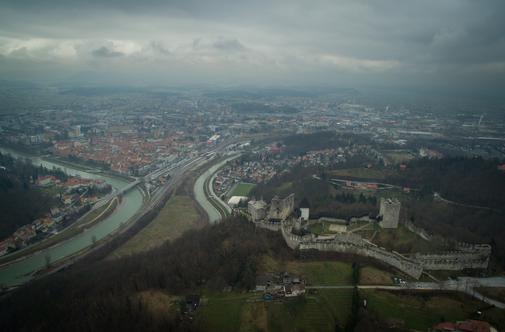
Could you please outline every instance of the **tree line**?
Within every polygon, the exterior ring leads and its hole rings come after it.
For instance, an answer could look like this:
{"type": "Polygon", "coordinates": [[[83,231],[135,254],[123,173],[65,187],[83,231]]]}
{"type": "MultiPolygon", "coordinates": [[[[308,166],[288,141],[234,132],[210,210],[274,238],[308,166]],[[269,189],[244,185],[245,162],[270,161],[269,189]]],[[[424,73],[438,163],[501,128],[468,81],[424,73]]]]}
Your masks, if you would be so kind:
{"type": "Polygon", "coordinates": [[[413,160],[408,163],[405,171],[397,172],[387,177],[384,182],[400,185],[406,187],[420,188],[421,194],[430,195],[434,192],[440,193],[442,197],[461,203],[488,207],[502,210],[505,205],[505,172],[498,170],[498,166],[501,162],[495,159],[491,160],[481,158],[449,157],[451,158],[433,159],[429,159],[425,158],[413,160]]]}
{"type": "Polygon", "coordinates": [[[230,286],[236,289],[247,290],[253,288],[261,256],[268,254],[280,259],[292,259],[294,255],[285,244],[280,234],[258,229],[248,221],[240,217],[233,217],[219,224],[188,232],[177,240],[165,244],[151,251],[115,260],[101,260],[97,262],[79,262],[66,270],[34,282],[11,294],[7,294],[0,302],[0,331],[37,331],[70,330],[74,331],[107,330],[131,331],[136,330],[192,330],[196,328],[179,316],[153,317],[143,302],[138,300],[138,294],[143,291],[158,290],[181,296],[204,289],[221,290],[225,287],[230,286]]]}
{"type": "Polygon", "coordinates": [[[31,222],[41,216],[49,212],[50,207],[56,205],[56,200],[39,189],[34,187],[34,183],[39,176],[48,175],[52,175],[62,180],[66,180],[67,176],[60,170],[55,169],[51,170],[40,166],[36,166],[27,160],[16,159],[9,155],[0,154],[0,240],[10,235],[18,228],[31,222]]]}

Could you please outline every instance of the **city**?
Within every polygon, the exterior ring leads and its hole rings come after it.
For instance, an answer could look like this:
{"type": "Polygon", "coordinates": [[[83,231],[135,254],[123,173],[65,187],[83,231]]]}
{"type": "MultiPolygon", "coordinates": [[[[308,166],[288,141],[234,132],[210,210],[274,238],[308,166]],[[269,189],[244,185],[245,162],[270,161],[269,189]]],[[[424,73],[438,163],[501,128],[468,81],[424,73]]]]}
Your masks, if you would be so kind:
{"type": "Polygon", "coordinates": [[[448,2],[346,1],[209,1],[125,3],[76,1],[64,2],[0,3],[0,230],[0,331],[505,331],[505,93],[503,4],[495,0],[486,5],[465,0],[448,2]]]}

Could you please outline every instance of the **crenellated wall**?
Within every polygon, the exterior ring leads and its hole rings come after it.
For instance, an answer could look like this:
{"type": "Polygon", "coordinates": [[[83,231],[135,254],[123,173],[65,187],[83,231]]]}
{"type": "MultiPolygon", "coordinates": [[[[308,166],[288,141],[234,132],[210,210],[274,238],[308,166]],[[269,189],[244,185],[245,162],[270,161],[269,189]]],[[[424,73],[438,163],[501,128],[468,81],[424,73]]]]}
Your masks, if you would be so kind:
{"type": "MultiPolygon", "coordinates": [[[[408,257],[393,251],[388,251],[363,238],[355,233],[340,233],[318,237],[313,234],[299,235],[292,232],[295,222],[286,218],[292,213],[294,204],[294,195],[292,194],[284,199],[273,198],[268,215],[280,221],[271,221],[267,218],[254,224],[258,227],[274,231],[280,231],[287,245],[292,249],[307,250],[332,251],[360,255],[373,258],[394,267],[408,275],[418,279],[424,270],[461,270],[467,268],[487,268],[491,251],[491,246],[484,244],[457,243],[456,247],[457,251],[431,254],[424,254],[418,253],[408,257]]],[[[395,214],[400,210],[395,207],[395,214]]],[[[427,240],[430,236],[426,234],[427,240]]],[[[306,222],[310,224],[311,220],[306,222]]]]}
{"type": "Polygon", "coordinates": [[[483,268],[487,268],[491,251],[453,251],[455,252],[447,252],[432,254],[424,254],[418,253],[413,256],[426,270],[461,270],[467,268],[474,269],[483,268]]]}
{"type": "Polygon", "coordinates": [[[291,233],[292,222],[284,221],[281,225],[280,229],[285,240],[288,246],[293,249],[306,250],[315,249],[321,251],[332,251],[344,253],[356,254],[377,259],[417,279],[419,278],[424,269],[429,270],[461,270],[467,268],[487,268],[492,248],[488,245],[474,245],[462,244],[458,245],[459,251],[450,252],[446,252],[438,254],[416,254],[412,257],[407,257],[396,252],[391,252],[377,246],[354,233],[343,233],[326,236],[319,236],[317,237],[312,234],[302,236],[291,233]]]}
{"type": "Polygon", "coordinates": [[[257,228],[258,227],[265,229],[269,229],[268,230],[277,232],[278,231],[281,229],[281,223],[279,222],[259,221],[261,222],[254,222],[257,228]]]}
{"type": "Polygon", "coordinates": [[[316,238],[308,241],[303,241],[299,243],[299,249],[304,250],[315,249],[321,251],[333,251],[360,255],[377,259],[396,268],[401,271],[417,279],[421,276],[423,269],[419,263],[395,252],[390,252],[373,245],[366,242],[358,236],[338,236],[332,239],[320,239],[316,238]]]}
{"type": "Polygon", "coordinates": [[[303,236],[298,235],[294,234],[291,232],[293,224],[292,222],[288,221],[283,221],[280,228],[282,233],[282,235],[288,246],[292,249],[296,249],[301,242],[313,239],[314,235],[310,234],[303,236]]]}

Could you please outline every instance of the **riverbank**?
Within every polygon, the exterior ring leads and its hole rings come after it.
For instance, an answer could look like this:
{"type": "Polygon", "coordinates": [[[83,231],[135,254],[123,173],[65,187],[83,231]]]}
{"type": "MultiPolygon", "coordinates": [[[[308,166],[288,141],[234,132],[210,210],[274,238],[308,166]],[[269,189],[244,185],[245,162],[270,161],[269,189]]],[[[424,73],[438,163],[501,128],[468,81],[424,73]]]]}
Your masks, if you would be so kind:
{"type": "MultiPolygon", "coordinates": [[[[178,192],[182,186],[182,192],[188,192],[192,193],[192,191],[185,191],[188,177],[193,181],[195,172],[196,174],[202,168],[206,168],[206,166],[199,163],[188,169],[187,172],[180,172],[179,175],[174,175],[172,179],[168,182],[155,194],[148,198],[144,192],[140,187],[134,191],[142,193],[144,205],[130,218],[126,222],[122,222],[118,228],[101,239],[92,240],[92,245],[78,251],[62,260],[55,262],[51,262],[37,272],[33,277],[37,279],[57,272],[77,263],[85,265],[97,260],[106,259],[113,252],[123,245],[152,222],[158,215],[167,202],[177,189],[178,192]]],[[[203,212],[196,202],[195,206],[201,216],[203,216],[203,212]]]]}
{"type": "Polygon", "coordinates": [[[229,212],[225,206],[217,198],[210,187],[211,185],[211,180],[217,171],[229,161],[239,157],[241,155],[239,154],[224,159],[218,160],[198,177],[193,188],[195,198],[199,204],[206,212],[209,219],[209,223],[215,223],[227,216],[229,212]]]}
{"type": "Polygon", "coordinates": [[[221,216],[220,220],[224,219],[230,215],[229,207],[217,196],[213,190],[213,186],[212,185],[215,178],[215,176],[218,171],[218,169],[211,177],[206,179],[204,183],[204,191],[206,196],[209,201],[219,213],[221,216]]]}
{"type": "Polygon", "coordinates": [[[96,223],[101,221],[110,215],[117,207],[120,204],[121,198],[115,197],[107,203],[88,214],[84,220],[77,226],[80,228],[88,228],[96,223]]]}
{"type": "Polygon", "coordinates": [[[95,166],[91,166],[84,163],[75,162],[62,157],[55,156],[51,154],[44,154],[37,150],[30,150],[28,149],[18,150],[8,145],[0,144],[0,152],[6,154],[10,154],[24,158],[27,158],[32,160],[39,159],[48,163],[59,165],[61,169],[70,168],[80,172],[102,175],[111,178],[117,179],[117,180],[130,182],[135,181],[135,178],[127,175],[95,166]]]}
{"type": "Polygon", "coordinates": [[[119,204],[117,197],[95,210],[86,213],[70,225],[62,230],[60,232],[27,247],[0,258],[0,267],[8,265],[24,257],[32,255],[40,251],[56,245],[61,242],[72,238],[97,223],[102,221],[112,214],[119,204]]]}
{"type": "Polygon", "coordinates": [[[83,164],[69,160],[68,159],[52,155],[43,155],[41,158],[51,162],[54,162],[62,165],[71,167],[82,171],[87,172],[106,175],[106,176],[129,182],[135,181],[135,178],[130,176],[96,166],[91,166],[84,163],[83,164]]]}
{"type": "MultiPolygon", "coordinates": [[[[71,263],[75,261],[74,257],[80,257],[82,253],[104,241],[108,241],[116,232],[132,222],[144,205],[144,196],[138,188],[134,188],[122,195],[123,199],[117,206],[112,213],[103,216],[99,222],[95,222],[84,230],[69,238],[56,243],[51,246],[21,257],[7,265],[0,267],[0,285],[7,288],[20,285],[32,279],[37,271],[44,270],[49,265],[65,263],[71,263]]],[[[68,164],[62,165],[56,161],[48,161],[36,156],[30,156],[10,150],[0,149],[3,153],[9,153],[15,157],[29,159],[36,165],[41,165],[47,168],[60,168],[69,175],[92,179],[102,179],[118,190],[128,185],[124,178],[114,177],[82,171],[68,164]]]]}

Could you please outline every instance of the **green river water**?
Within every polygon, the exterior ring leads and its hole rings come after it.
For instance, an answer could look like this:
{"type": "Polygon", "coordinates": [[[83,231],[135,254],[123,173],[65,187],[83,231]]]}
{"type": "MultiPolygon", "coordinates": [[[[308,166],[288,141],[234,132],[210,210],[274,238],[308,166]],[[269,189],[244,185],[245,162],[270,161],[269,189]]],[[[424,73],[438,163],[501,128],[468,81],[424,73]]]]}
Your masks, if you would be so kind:
{"type": "MultiPolygon", "coordinates": [[[[143,203],[143,197],[140,191],[136,188],[129,191],[124,195],[121,203],[112,214],[102,221],[83,232],[73,237],[54,246],[40,251],[6,265],[0,267],[0,286],[6,287],[10,287],[22,284],[33,278],[32,274],[46,267],[48,257],[51,262],[55,262],[78,252],[89,247],[93,244],[93,237],[97,242],[117,230],[124,223],[125,223],[139,211],[143,203]]],[[[84,178],[102,179],[113,186],[113,188],[119,189],[127,185],[127,181],[117,178],[110,177],[102,174],[97,174],[76,169],[68,165],[61,165],[36,157],[24,155],[12,150],[4,148],[0,148],[0,152],[4,153],[8,153],[16,157],[29,158],[34,165],[42,165],[47,168],[51,168],[56,167],[61,169],[66,173],[74,176],[78,175],[84,178]]]]}

